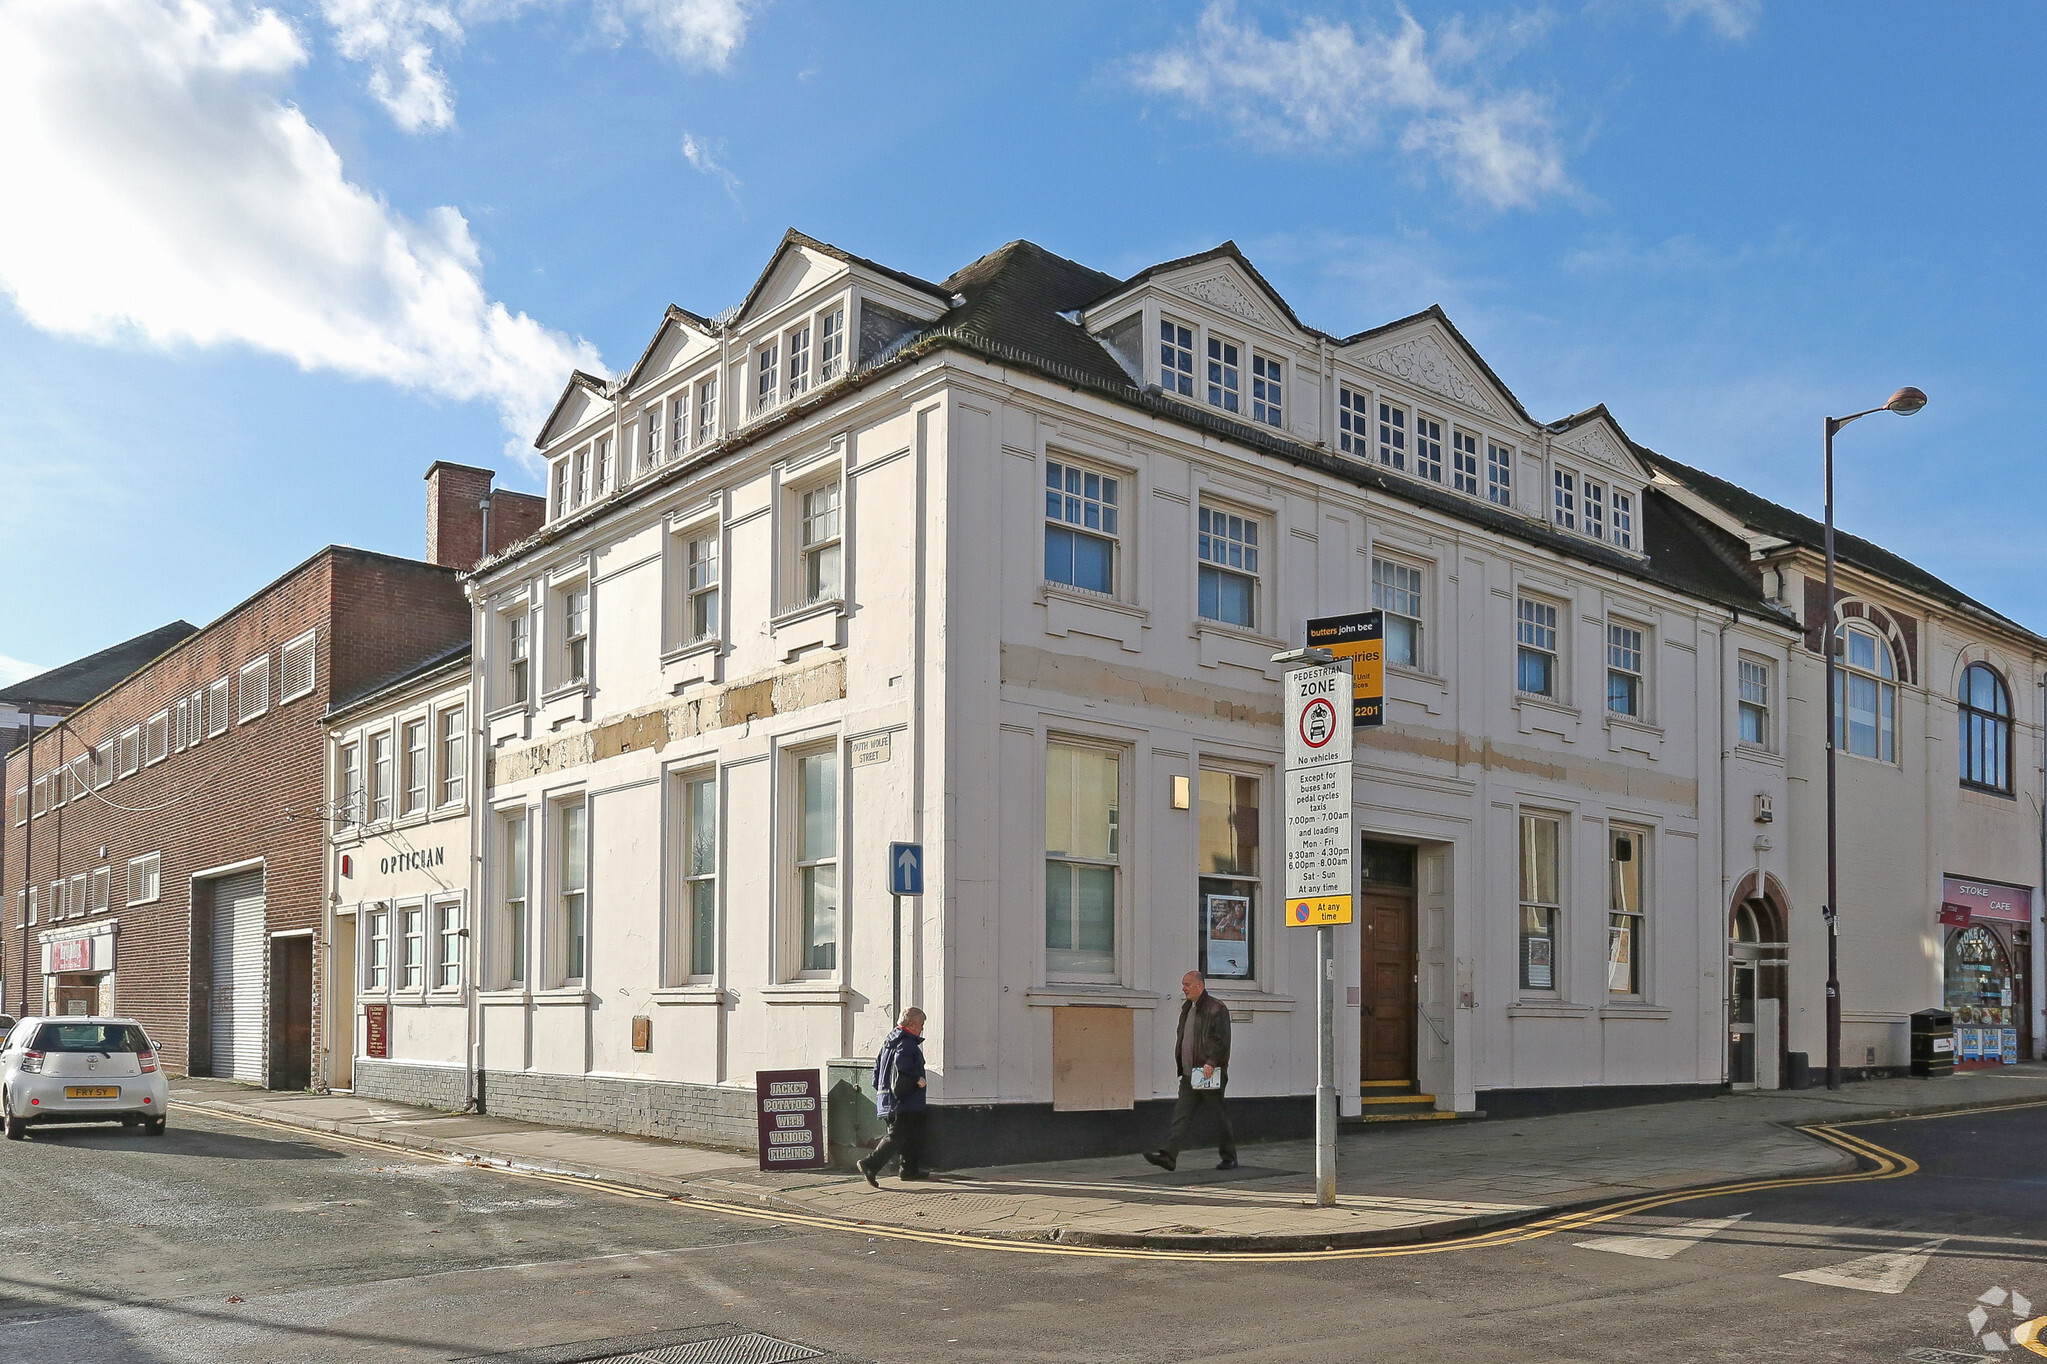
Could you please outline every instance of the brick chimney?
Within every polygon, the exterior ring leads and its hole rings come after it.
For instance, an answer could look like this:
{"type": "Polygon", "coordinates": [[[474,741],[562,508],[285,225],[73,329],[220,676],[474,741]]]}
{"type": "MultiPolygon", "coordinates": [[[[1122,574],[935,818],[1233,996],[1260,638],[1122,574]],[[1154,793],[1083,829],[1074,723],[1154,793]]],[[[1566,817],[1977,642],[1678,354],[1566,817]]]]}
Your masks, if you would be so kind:
{"type": "Polygon", "coordinates": [[[489,498],[489,553],[495,553],[539,530],[545,518],[545,499],[531,494],[493,490],[494,471],[437,460],[424,475],[427,485],[425,558],[430,562],[463,571],[473,568],[485,554],[483,539],[485,515],[482,502],[489,498]]]}

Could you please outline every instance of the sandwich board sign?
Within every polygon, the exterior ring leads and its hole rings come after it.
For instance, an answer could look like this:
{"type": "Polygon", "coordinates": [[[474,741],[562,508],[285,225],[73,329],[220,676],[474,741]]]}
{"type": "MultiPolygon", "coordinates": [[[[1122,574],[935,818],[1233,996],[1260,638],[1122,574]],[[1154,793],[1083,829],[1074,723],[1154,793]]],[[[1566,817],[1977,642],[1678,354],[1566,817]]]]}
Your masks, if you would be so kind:
{"type": "Polygon", "coordinates": [[[1285,924],[1298,927],[1344,924],[1352,922],[1352,837],[1353,724],[1344,715],[1354,691],[1347,666],[1302,667],[1286,674],[1284,705],[1285,750],[1284,801],[1285,924]]]}
{"type": "Polygon", "coordinates": [[[824,1128],[823,1088],[818,1070],[757,1071],[756,1094],[760,1170],[821,1169],[827,1162],[824,1128]]]}

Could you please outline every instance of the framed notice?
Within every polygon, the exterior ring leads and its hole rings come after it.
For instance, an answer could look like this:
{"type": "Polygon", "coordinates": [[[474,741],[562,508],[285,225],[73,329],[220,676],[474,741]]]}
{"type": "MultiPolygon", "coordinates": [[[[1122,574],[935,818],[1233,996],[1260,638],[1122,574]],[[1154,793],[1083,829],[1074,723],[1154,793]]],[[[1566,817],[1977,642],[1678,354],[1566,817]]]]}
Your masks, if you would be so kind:
{"type": "Polygon", "coordinates": [[[823,1120],[823,1085],[819,1070],[759,1071],[756,1078],[760,1170],[822,1169],[827,1159],[823,1120]]]}
{"type": "Polygon", "coordinates": [[[1528,936],[1523,938],[1525,957],[1524,970],[1525,988],[1545,990],[1554,988],[1554,940],[1548,937],[1528,936]]]}
{"type": "Polygon", "coordinates": [[[377,1059],[386,1059],[388,1055],[388,1016],[389,1006],[385,1004],[373,1004],[365,1006],[365,1056],[377,1059]]]}
{"type": "Polygon", "coordinates": [[[1205,975],[1211,978],[1248,979],[1251,975],[1251,898],[1241,894],[1208,894],[1203,897],[1202,916],[1203,945],[1205,954],[1205,975]]]}

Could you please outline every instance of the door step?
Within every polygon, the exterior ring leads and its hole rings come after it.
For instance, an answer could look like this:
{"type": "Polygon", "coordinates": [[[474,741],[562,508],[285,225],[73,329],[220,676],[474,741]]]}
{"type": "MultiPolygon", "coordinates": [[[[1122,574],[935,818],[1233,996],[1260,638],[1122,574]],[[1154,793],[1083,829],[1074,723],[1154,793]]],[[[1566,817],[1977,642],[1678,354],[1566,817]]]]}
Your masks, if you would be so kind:
{"type": "Polygon", "coordinates": [[[1452,1111],[1435,1111],[1377,1112],[1367,1109],[1358,1119],[1343,1119],[1344,1122],[1387,1123],[1449,1121],[1469,1116],[1452,1111]]]}

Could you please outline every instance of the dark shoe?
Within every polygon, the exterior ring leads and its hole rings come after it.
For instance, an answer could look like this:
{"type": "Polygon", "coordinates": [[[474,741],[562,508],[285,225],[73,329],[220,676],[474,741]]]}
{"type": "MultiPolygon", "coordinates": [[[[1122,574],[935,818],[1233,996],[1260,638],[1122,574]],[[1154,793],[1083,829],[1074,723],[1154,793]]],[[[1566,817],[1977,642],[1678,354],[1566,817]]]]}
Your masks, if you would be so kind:
{"type": "Polygon", "coordinates": [[[1175,1171],[1177,1166],[1177,1158],[1175,1153],[1163,1150],[1143,1152],[1144,1159],[1155,1166],[1169,1172],[1175,1171]]]}
{"type": "Polygon", "coordinates": [[[899,1179],[906,1182],[913,1182],[928,1181],[932,1178],[929,1172],[921,1169],[916,1171],[904,1170],[899,1175],[899,1179]]]}
{"type": "Polygon", "coordinates": [[[1237,1158],[1233,1155],[1223,1158],[1215,1168],[1218,1170],[1230,1170],[1238,1168],[1239,1163],[1237,1158]]]}
{"type": "Polygon", "coordinates": [[[857,1168],[870,1186],[877,1189],[881,1188],[877,1179],[877,1172],[875,1168],[871,1167],[867,1160],[863,1159],[857,1162],[857,1168]]]}

